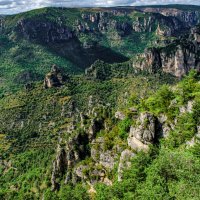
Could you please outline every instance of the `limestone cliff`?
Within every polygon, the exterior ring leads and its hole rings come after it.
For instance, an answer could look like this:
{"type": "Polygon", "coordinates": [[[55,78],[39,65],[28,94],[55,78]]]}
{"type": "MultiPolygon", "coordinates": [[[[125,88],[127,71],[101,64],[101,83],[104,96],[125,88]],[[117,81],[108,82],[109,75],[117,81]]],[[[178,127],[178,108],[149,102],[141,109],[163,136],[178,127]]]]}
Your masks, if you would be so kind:
{"type": "Polygon", "coordinates": [[[39,41],[48,43],[49,42],[60,42],[67,41],[75,36],[72,31],[70,28],[63,25],[59,23],[53,23],[45,20],[41,21],[42,20],[37,20],[31,21],[33,20],[28,20],[24,19],[19,21],[18,22],[16,29],[24,35],[24,37],[30,40],[39,40],[39,41]]]}
{"type": "Polygon", "coordinates": [[[198,24],[200,19],[200,12],[198,11],[188,11],[175,8],[161,8],[149,7],[146,7],[142,8],[138,8],[144,12],[153,13],[159,13],[165,16],[168,16],[175,17],[181,21],[188,24],[185,24],[189,27],[193,26],[198,24]]]}
{"type": "MultiPolygon", "coordinates": [[[[118,34],[119,38],[129,35],[133,32],[153,32],[157,31],[157,35],[168,36],[173,36],[178,35],[187,28],[191,27],[195,25],[199,22],[199,12],[186,12],[174,10],[166,10],[147,9],[149,8],[139,10],[134,8],[131,9],[105,9],[101,11],[94,11],[93,9],[81,12],[80,15],[75,16],[69,24],[69,18],[60,16],[53,19],[55,20],[49,20],[51,19],[48,15],[44,14],[37,16],[37,19],[27,18],[23,18],[17,21],[17,24],[15,24],[14,30],[20,35],[30,40],[34,40],[46,43],[55,43],[66,42],[70,40],[78,37],[79,39],[79,34],[98,33],[104,34],[115,30],[118,34]]],[[[3,20],[1,20],[1,27],[3,27],[3,20]]]]}
{"type": "Polygon", "coordinates": [[[156,73],[154,72],[162,71],[166,73],[169,73],[177,77],[181,77],[188,73],[191,69],[196,69],[198,72],[200,69],[200,55],[199,57],[200,44],[199,39],[200,35],[199,28],[198,27],[191,29],[190,37],[177,40],[175,41],[165,47],[159,48],[153,48],[147,49],[144,53],[137,56],[136,57],[133,62],[133,67],[136,71],[141,70],[147,71],[151,73],[156,73]]]}

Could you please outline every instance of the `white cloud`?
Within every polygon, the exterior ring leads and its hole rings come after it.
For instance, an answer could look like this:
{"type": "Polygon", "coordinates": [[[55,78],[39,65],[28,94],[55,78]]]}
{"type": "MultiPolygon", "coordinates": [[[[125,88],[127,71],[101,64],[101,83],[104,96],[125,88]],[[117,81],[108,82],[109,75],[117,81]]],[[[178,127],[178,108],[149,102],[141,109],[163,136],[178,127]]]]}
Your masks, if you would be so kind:
{"type": "Polygon", "coordinates": [[[157,4],[155,5],[164,4],[174,4],[172,3],[179,4],[189,4],[200,5],[200,0],[0,0],[0,13],[3,14],[9,14],[21,12],[37,8],[52,6],[74,7],[86,7],[91,6],[89,7],[100,6],[120,6],[125,5],[123,6],[133,5],[131,6],[140,5],[148,5],[157,4]]]}

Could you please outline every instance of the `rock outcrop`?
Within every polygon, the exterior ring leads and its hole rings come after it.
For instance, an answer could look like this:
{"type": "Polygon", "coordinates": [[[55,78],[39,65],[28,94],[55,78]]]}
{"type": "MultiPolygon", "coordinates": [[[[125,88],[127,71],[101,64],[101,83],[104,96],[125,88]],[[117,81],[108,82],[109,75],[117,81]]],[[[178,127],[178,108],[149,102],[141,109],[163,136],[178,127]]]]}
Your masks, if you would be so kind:
{"type": "Polygon", "coordinates": [[[58,190],[59,188],[59,183],[57,183],[56,178],[60,176],[63,176],[65,173],[67,169],[67,160],[66,151],[58,145],[57,150],[57,155],[55,161],[53,163],[53,167],[52,174],[51,178],[52,190],[58,190]]]}
{"type": "Polygon", "coordinates": [[[94,186],[95,183],[101,182],[109,186],[112,185],[112,181],[108,179],[106,175],[106,171],[101,165],[97,164],[93,164],[93,166],[85,165],[81,165],[75,168],[74,172],[82,181],[87,182],[90,186],[94,186]]]}
{"type": "Polygon", "coordinates": [[[187,74],[191,69],[195,69],[200,72],[200,59],[198,55],[199,55],[199,35],[197,30],[196,29],[191,32],[194,34],[189,37],[193,37],[194,41],[179,41],[172,43],[169,45],[165,47],[161,48],[154,48],[146,49],[144,53],[136,56],[136,57],[133,62],[133,68],[134,68],[136,72],[141,71],[146,71],[150,73],[154,73],[160,71],[162,71],[166,73],[169,73],[177,77],[181,77],[187,74]]]}
{"type": "Polygon", "coordinates": [[[98,11],[84,12],[73,21],[67,27],[65,24],[68,19],[60,17],[56,18],[54,22],[49,20],[45,15],[41,15],[41,20],[23,19],[18,21],[16,28],[19,32],[23,34],[27,39],[32,40],[41,41],[46,43],[50,43],[65,42],[75,38],[80,33],[93,33],[97,32],[104,33],[108,31],[113,30],[117,32],[120,36],[124,36],[129,34],[133,31],[134,32],[152,32],[156,30],[156,24],[160,25],[159,27],[161,35],[168,36],[172,36],[178,33],[186,27],[190,27],[196,25],[199,20],[199,12],[185,12],[177,10],[169,10],[166,12],[163,10],[159,10],[153,9],[144,9],[130,21],[129,15],[132,11],[137,12],[140,10],[131,9],[133,10],[116,10],[112,9],[103,11],[98,11]],[[119,17],[123,17],[123,20],[118,20],[119,17]],[[153,12],[147,14],[144,12],[153,12]]]}
{"type": "Polygon", "coordinates": [[[188,103],[186,105],[182,106],[179,108],[180,114],[187,113],[192,113],[194,104],[194,101],[188,101],[188,103]]]}
{"type": "Polygon", "coordinates": [[[170,123],[168,120],[167,116],[163,114],[161,114],[158,118],[158,122],[160,126],[160,136],[164,138],[167,138],[169,136],[170,132],[170,131],[174,129],[174,124],[170,123]]]}
{"type": "Polygon", "coordinates": [[[101,164],[101,165],[107,169],[113,169],[114,167],[116,156],[113,152],[112,150],[107,150],[106,147],[105,141],[103,137],[100,137],[92,141],[91,156],[94,161],[101,164]]]}
{"type": "Polygon", "coordinates": [[[187,11],[174,8],[160,8],[144,7],[145,8],[140,8],[138,9],[144,11],[142,12],[151,13],[159,13],[165,16],[170,17],[174,17],[181,21],[185,23],[187,27],[190,27],[198,24],[200,20],[200,12],[198,11],[187,11]]]}
{"type": "Polygon", "coordinates": [[[58,87],[60,86],[66,81],[67,77],[62,74],[59,68],[55,65],[53,65],[50,73],[47,74],[44,81],[44,87],[45,89],[54,87],[58,87]]]}
{"type": "Polygon", "coordinates": [[[135,126],[131,126],[129,135],[127,141],[128,139],[128,144],[131,148],[132,149],[138,151],[142,150],[147,151],[148,149],[148,145],[156,142],[158,135],[157,130],[158,126],[156,120],[156,119],[152,114],[148,113],[141,113],[137,121],[135,126]]]}
{"type": "MultiPolygon", "coordinates": [[[[190,34],[190,38],[193,42],[193,43],[197,45],[200,44],[200,26],[195,26],[197,27],[192,28],[190,34]]],[[[199,46],[196,47],[199,49],[199,46]]]]}
{"type": "Polygon", "coordinates": [[[118,181],[122,181],[123,177],[123,172],[126,168],[127,169],[131,167],[131,160],[136,154],[131,151],[127,149],[125,150],[121,153],[118,169],[118,181]]]}
{"type": "Polygon", "coordinates": [[[58,24],[51,22],[44,20],[46,21],[40,21],[36,20],[32,21],[32,20],[25,19],[20,21],[19,21],[17,25],[17,29],[28,39],[31,40],[35,40],[47,43],[52,42],[60,42],[67,41],[72,38],[74,37],[74,35],[73,31],[69,29],[69,28],[58,23],[58,24]]]}
{"type": "MultiPolygon", "coordinates": [[[[64,146],[59,144],[58,145],[57,149],[56,158],[53,162],[53,167],[51,180],[52,186],[52,190],[58,190],[59,188],[59,182],[57,182],[57,178],[64,177],[65,175],[65,183],[67,183],[71,182],[75,184],[77,180],[77,176],[73,173],[73,169],[75,166],[79,161],[84,159],[88,154],[87,146],[89,142],[87,135],[83,136],[80,132],[76,136],[72,137],[69,138],[66,142],[64,146]]],[[[59,142],[63,142],[61,138],[59,142]]]]}
{"type": "Polygon", "coordinates": [[[133,67],[136,71],[137,72],[138,70],[150,72],[148,73],[154,73],[158,71],[161,67],[162,65],[160,56],[159,51],[155,48],[151,48],[153,49],[146,49],[144,53],[137,56],[133,63],[133,67]]]}

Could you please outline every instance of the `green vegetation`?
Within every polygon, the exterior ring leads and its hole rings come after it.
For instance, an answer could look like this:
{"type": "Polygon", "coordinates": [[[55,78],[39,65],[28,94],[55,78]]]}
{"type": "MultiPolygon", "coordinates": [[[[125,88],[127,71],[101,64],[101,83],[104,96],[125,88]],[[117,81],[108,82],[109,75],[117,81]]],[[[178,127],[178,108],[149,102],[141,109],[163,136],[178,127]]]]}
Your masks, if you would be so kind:
{"type": "MultiPolygon", "coordinates": [[[[4,17],[0,40],[0,200],[30,200],[34,199],[55,200],[111,200],[153,199],[180,200],[199,199],[200,193],[200,144],[199,132],[200,122],[200,74],[194,70],[180,80],[169,74],[158,72],[150,74],[145,71],[140,72],[133,68],[132,61],[138,53],[142,53],[146,47],[154,47],[157,40],[173,40],[172,44],[165,47],[161,44],[157,51],[162,51],[170,55],[179,44],[184,45],[190,44],[182,39],[160,37],[156,33],[160,15],[136,11],[131,8],[117,8],[112,12],[106,8],[85,8],[81,9],[51,8],[45,8],[23,13],[4,17]],[[44,87],[43,80],[53,64],[59,66],[60,70],[58,76],[51,76],[55,79],[59,79],[60,83],[58,87],[44,87]],[[144,146],[149,145],[149,150],[144,152],[133,148],[127,141],[132,137],[144,146]],[[63,26],[73,37],[63,41],[63,26]],[[123,161],[123,152],[132,155],[130,162],[123,161]],[[151,120],[138,121],[144,113],[150,116],[151,120]],[[154,20],[149,32],[146,26],[152,15],[154,20]],[[130,136],[130,131],[135,128],[138,135],[130,136]],[[98,23],[100,14],[104,17],[102,24],[98,23]],[[81,30],[83,25],[89,26],[90,30],[81,30]],[[122,114],[121,119],[115,117],[116,112],[122,114]],[[60,81],[61,75],[66,75],[66,80],[60,81]],[[51,31],[45,32],[47,26],[51,26],[51,31]],[[122,173],[122,180],[118,182],[120,173],[122,173]],[[134,22],[136,26],[137,31],[133,30],[134,22]],[[83,73],[86,68],[85,76],[83,73]]],[[[167,29],[169,21],[160,27],[167,29]]],[[[176,5],[175,7],[185,10],[185,6],[176,5]]],[[[193,10],[197,7],[191,6],[187,10],[193,10]]],[[[161,8],[168,8],[172,6],[168,5],[161,8]]],[[[125,159],[130,156],[125,154],[125,159]]]]}
{"type": "MultiPolygon", "coordinates": [[[[41,87],[41,83],[34,85],[33,89],[29,91],[24,90],[11,96],[7,96],[1,99],[1,134],[1,140],[7,141],[0,146],[3,158],[12,160],[12,169],[8,165],[1,168],[1,196],[3,199],[24,198],[38,198],[42,193],[46,199],[57,198],[63,199],[71,196],[72,199],[88,199],[87,192],[82,193],[78,185],[72,189],[70,185],[64,185],[60,179],[61,185],[60,192],[53,192],[50,190],[51,164],[52,160],[55,156],[55,147],[58,136],[57,132],[65,132],[65,127],[68,119],[61,116],[62,105],[73,100],[76,101],[76,106],[83,110],[87,108],[87,97],[91,95],[103,100],[103,97],[107,96],[104,101],[111,104],[114,111],[117,107],[126,110],[128,106],[134,106],[140,110],[150,112],[158,116],[163,113],[168,116],[170,120],[177,118],[177,123],[174,130],[170,133],[169,137],[161,142],[160,147],[155,147],[148,153],[140,153],[133,159],[131,167],[128,171],[124,173],[124,178],[122,182],[117,182],[115,177],[117,172],[112,172],[109,176],[115,183],[110,187],[100,184],[95,185],[97,192],[95,199],[108,199],[112,198],[125,199],[148,199],[148,196],[160,199],[164,196],[167,198],[176,198],[181,199],[190,195],[196,196],[199,191],[195,185],[198,185],[198,170],[199,165],[198,148],[194,147],[193,150],[185,148],[184,144],[194,136],[196,132],[196,128],[199,123],[198,107],[199,85],[199,76],[193,71],[176,86],[162,83],[163,79],[152,77],[147,78],[140,75],[128,80],[118,79],[113,79],[106,81],[98,81],[88,80],[80,76],[74,78],[62,88],[54,88],[45,90],[41,87]],[[195,111],[191,113],[179,114],[179,107],[192,100],[195,100],[195,111]],[[15,131],[9,129],[11,122],[18,118],[19,112],[22,120],[27,118],[30,119],[29,125],[24,124],[24,128],[20,128],[20,122],[15,125],[15,131]],[[120,105],[122,100],[125,85],[131,96],[129,103],[125,105],[120,105]],[[172,109],[166,109],[172,106],[175,98],[177,106],[172,109]],[[141,99],[141,91],[149,91],[141,99]],[[43,119],[45,123],[41,127],[40,123],[43,119]],[[184,192],[184,187],[188,188],[188,193],[184,192]],[[186,163],[193,163],[191,166],[186,163]],[[185,87],[185,82],[189,85],[185,87]],[[155,82],[159,83],[156,87],[155,82]],[[160,88],[155,94],[158,87],[160,88]],[[192,182],[197,183],[191,185],[192,182]]],[[[106,122],[111,124],[112,130],[109,132],[103,132],[98,135],[105,138],[104,150],[111,150],[117,144],[122,148],[127,148],[126,141],[130,126],[134,124],[133,116],[127,111],[128,116],[123,121],[117,122],[111,118],[114,113],[108,115],[105,113],[101,115],[103,118],[108,117],[106,122]]],[[[90,161],[81,162],[84,164],[90,163],[92,159],[86,158],[90,161]]],[[[65,133],[63,139],[69,136],[65,133]]],[[[104,111],[98,110],[99,114],[104,111]]]]}
{"type": "MultiPolygon", "coordinates": [[[[1,136],[1,141],[4,141],[0,147],[1,158],[12,160],[12,168],[1,166],[2,177],[1,175],[1,197],[7,199],[21,199],[20,195],[28,198],[33,196],[38,197],[45,192],[45,195],[57,195],[49,191],[50,186],[51,168],[52,161],[55,156],[55,149],[57,144],[57,140],[59,136],[59,132],[63,133],[63,138],[67,139],[69,136],[66,131],[67,125],[71,119],[61,115],[63,105],[70,105],[70,102],[76,101],[76,107],[82,110],[86,110],[89,96],[94,96],[97,101],[101,100],[104,105],[110,103],[111,108],[111,113],[107,114],[102,114],[102,118],[108,116],[107,122],[113,126],[113,130],[109,133],[103,134],[106,140],[105,149],[112,149],[113,145],[119,143],[122,147],[126,146],[124,141],[126,140],[128,130],[132,121],[128,118],[116,125],[111,118],[118,106],[124,108],[120,103],[125,98],[124,93],[124,88],[129,93],[133,92],[139,96],[140,92],[144,89],[149,91],[146,96],[157,89],[162,81],[162,77],[149,77],[149,80],[141,75],[126,79],[121,78],[104,81],[88,80],[84,77],[80,76],[71,77],[71,81],[63,87],[59,88],[43,89],[41,81],[33,85],[31,90],[22,90],[16,94],[8,95],[0,99],[0,106],[1,136]],[[16,121],[14,128],[10,129],[11,124],[16,121]],[[153,82],[157,82],[157,84],[152,85],[153,82]]],[[[59,195],[71,195],[67,192],[59,195]]]]}
{"type": "MultiPolygon", "coordinates": [[[[151,14],[142,14],[136,11],[132,11],[126,15],[113,15],[106,10],[96,9],[84,9],[48,8],[40,9],[4,17],[3,22],[3,26],[1,30],[0,47],[0,58],[1,62],[0,67],[0,79],[1,83],[0,90],[0,96],[6,93],[14,92],[22,88],[25,83],[35,81],[42,80],[52,64],[56,64],[62,68],[66,72],[70,74],[78,74],[99,59],[109,63],[120,63],[126,61],[135,54],[143,52],[146,47],[151,47],[155,41],[159,38],[155,33],[157,26],[157,20],[151,32],[145,30],[141,32],[134,32],[131,27],[133,23],[138,17],[143,25],[151,14]],[[53,27],[53,30],[61,27],[65,28],[74,35],[69,41],[50,41],[50,37],[47,26],[53,27]],[[108,12],[103,18],[106,22],[107,26],[104,31],[98,31],[98,23],[82,18],[82,14],[93,15],[101,11],[108,12]],[[79,23],[88,25],[93,31],[76,31],[79,23]],[[127,29],[120,28],[113,24],[121,25],[126,24],[127,29]]],[[[57,33],[53,33],[55,34],[57,38],[57,33]]],[[[117,66],[115,64],[113,68],[117,66]]]]}
{"type": "Polygon", "coordinates": [[[109,199],[122,199],[126,200],[131,199],[192,199],[198,199],[200,191],[198,186],[199,182],[199,172],[200,162],[199,157],[197,157],[192,153],[188,150],[171,150],[162,148],[157,156],[155,157],[154,153],[151,152],[147,154],[141,153],[136,156],[132,161],[132,164],[130,169],[124,173],[124,180],[121,182],[114,182],[113,186],[109,187],[99,183],[96,187],[97,191],[96,199],[106,200],[109,199]]]}
{"type": "MultiPolygon", "coordinates": [[[[132,160],[131,168],[124,172],[123,179],[121,182],[115,180],[112,186],[108,187],[103,184],[97,184],[96,187],[97,192],[96,199],[142,199],[198,199],[200,192],[198,187],[200,174],[198,168],[200,167],[199,150],[199,142],[190,148],[186,147],[185,142],[190,140],[197,132],[196,128],[199,126],[199,117],[197,117],[199,103],[196,102],[193,112],[189,113],[187,112],[180,115],[179,111],[175,108],[167,110],[166,108],[170,107],[170,103],[168,103],[174,99],[181,101],[175,105],[185,105],[183,102],[194,100],[199,96],[199,76],[193,71],[182,81],[177,86],[178,90],[172,91],[169,86],[164,85],[153,95],[142,101],[140,107],[143,111],[147,110],[157,115],[161,113],[166,114],[177,118],[177,123],[174,130],[171,131],[167,139],[163,139],[163,140],[158,147],[152,147],[148,153],[139,152],[132,160]],[[185,96],[182,96],[182,89],[184,92],[185,96]],[[186,83],[192,87],[187,87],[186,83]],[[180,97],[184,97],[184,101],[180,98],[180,97]]],[[[125,120],[119,123],[119,127],[124,126],[127,120],[125,120]]]]}
{"type": "Polygon", "coordinates": [[[50,66],[54,63],[62,67],[65,73],[80,73],[82,70],[77,67],[72,63],[61,57],[52,52],[49,52],[46,47],[42,47],[41,45],[32,44],[25,40],[21,40],[16,43],[9,41],[8,40],[6,44],[7,37],[2,37],[1,44],[2,42],[1,48],[0,46],[1,51],[0,60],[1,58],[0,68],[1,70],[0,75],[1,79],[0,94],[12,91],[15,91],[22,88],[26,83],[34,81],[42,80],[45,74],[50,71],[50,66]]]}

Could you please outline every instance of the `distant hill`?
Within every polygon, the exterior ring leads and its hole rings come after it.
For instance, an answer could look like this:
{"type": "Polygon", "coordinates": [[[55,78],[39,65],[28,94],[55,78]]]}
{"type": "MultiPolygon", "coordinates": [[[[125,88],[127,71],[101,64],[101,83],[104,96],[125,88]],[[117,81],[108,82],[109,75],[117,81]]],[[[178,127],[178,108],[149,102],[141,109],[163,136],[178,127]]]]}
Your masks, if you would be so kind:
{"type": "Polygon", "coordinates": [[[9,16],[5,16],[1,19],[0,26],[0,53],[0,78],[1,84],[0,89],[0,93],[11,90],[13,91],[20,87],[26,82],[41,80],[48,71],[51,64],[58,64],[66,73],[81,73],[98,59],[108,63],[119,63],[127,61],[138,53],[143,53],[145,48],[158,46],[157,41],[169,41],[174,39],[185,33],[199,22],[199,11],[193,12],[190,8],[200,8],[197,6],[188,6],[171,5],[167,6],[129,7],[103,8],[44,8],[9,16]],[[171,8],[180,10],[171,10],[171,8]],[[190,20],[187,21],[188,16],[190,20]]]}
{"type": "Polygon", "coordinates": [[[99,8],[45,8],[0,18],[0,200],[128,200],[199,199],[200,187],[200,86],[200,16],[199,7],[191,6],[162,6],[99,8]]]}

